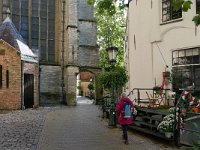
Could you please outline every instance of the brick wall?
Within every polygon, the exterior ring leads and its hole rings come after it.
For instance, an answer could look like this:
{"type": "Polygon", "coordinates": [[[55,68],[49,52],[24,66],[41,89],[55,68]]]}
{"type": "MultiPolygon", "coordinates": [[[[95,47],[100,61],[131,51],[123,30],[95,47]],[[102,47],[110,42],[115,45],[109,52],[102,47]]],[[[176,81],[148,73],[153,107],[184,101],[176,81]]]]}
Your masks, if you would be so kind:
{"type": "Polygon", "coordinates": [[[20,109],[21,107],[21,64],[20,53],[15,50],[17,49],[15,49],[8,44],[2,40],[0,40],[0,65],[2,65],[2,76],[3,84],[1,89],[0,90],[0,109],[12,109],[10,110],[20,109]],[[9,88],[6,87],[6,70],[9,70],[9,88]]]}

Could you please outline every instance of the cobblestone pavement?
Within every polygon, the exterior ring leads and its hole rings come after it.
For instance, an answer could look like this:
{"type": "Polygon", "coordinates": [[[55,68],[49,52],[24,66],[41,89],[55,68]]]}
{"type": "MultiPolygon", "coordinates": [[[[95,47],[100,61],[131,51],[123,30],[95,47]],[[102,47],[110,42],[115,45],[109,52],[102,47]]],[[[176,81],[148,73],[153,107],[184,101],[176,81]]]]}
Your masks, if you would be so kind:
{"type": "Polygon", "coordinates": [[[55,108],[40,108],[38,109],[32,109],[22,110],[4,113],[0,114],[0,150],[30,150],[28,149],[34,150],[38,147],[37,146],[40,136],[41,131],[42,131],[45,119],[46,116],[48,112],[55,110],[55,108]]]}
{"type": "Polygon", "coordinates": [[[29,109],[22,111],[16,111],[4,114],[0,114],[0,150],[104,150],[149,150],[175,150],[179,148],[165,142],[164,143],[147,137],[146,136],[134,133],[134,131],[129,131],[129,140],[130,144],[128,145],[123,144],[121,137],[122,132],[120,128],[109,128],[106,120],[101,118],[101,111],[98,106],[92,105],[80,105],[73,107],[65,106],[51,107],[47,107],[36,109],[29,109]]]}

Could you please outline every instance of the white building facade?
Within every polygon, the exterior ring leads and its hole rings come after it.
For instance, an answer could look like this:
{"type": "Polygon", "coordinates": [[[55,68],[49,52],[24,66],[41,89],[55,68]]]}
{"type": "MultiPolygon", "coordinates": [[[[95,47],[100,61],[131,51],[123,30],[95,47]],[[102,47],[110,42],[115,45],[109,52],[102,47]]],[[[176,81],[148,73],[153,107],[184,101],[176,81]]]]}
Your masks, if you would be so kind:
{"type": "MultiPolygon", "coordinates": [[[[172,0],[133,0],[129,2],[127,22],[126,44],[125,53],[125,64],[127,68],[129,75],[129,81],[126,88],[127,92],[129,92],[135,88],[152,88],[156,85],[161,86],[164,79],[163,72],[175,70],[179,72],[179,74],[184,76],[187,81],[182,83],[180,88],[184,88],[188,86],[195,86],[195,88],[200,89],[200,27],[196,27],[192,19],[200,9],[200,0],[192,0],[193,4],[191,8],[188,12],[176,11],[178,12],[173,11],[172,6],[172,0]]],[[[164,88],[172,88],[170,82],[166,82],[165,78],[165,84],[164,88]]]]}

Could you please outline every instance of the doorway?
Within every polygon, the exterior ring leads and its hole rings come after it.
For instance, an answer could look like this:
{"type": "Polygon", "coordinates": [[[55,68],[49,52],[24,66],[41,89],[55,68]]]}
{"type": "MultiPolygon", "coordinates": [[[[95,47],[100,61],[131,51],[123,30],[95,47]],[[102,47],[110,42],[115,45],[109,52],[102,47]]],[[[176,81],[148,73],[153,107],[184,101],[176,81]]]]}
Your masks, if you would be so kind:
{"type": "Polygon", "coordinates": [[[24,105],[25,109],[28,108],[33,108],[34,102],[34,75],[32,74],[24,74],[24,105]]]}

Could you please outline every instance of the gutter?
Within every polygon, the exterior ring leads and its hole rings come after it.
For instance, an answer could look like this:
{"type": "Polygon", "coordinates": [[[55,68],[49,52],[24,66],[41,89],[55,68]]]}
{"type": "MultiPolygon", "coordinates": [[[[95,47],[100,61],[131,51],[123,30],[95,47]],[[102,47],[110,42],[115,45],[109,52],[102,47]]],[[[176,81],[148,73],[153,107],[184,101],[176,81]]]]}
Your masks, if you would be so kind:
{"type": "Polygon", "coordinates": [[[62,17],[63,22],[62,31],[63,31],[62,34],[62,43],[61,58],[61,90],[62,88],[61,95],[62,99],[61,97],[61,103],[65,104],[66,102],[65,90],[64,86],[65,88],[64,77],[64,46],[65,34],[65,30],[64,32],[65,28],[64,29],[65,25],[65,20],[64,22],[65,16],[65,8],[64,10],[66,2],[67,1],[63,0],[62,3],[62,15],[63,19],[62,17]]]}

